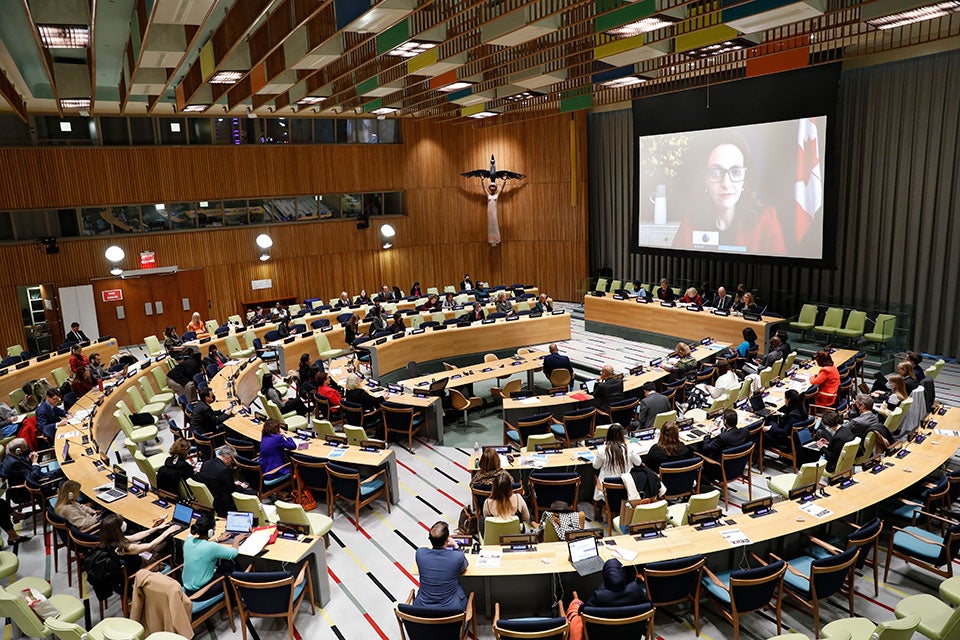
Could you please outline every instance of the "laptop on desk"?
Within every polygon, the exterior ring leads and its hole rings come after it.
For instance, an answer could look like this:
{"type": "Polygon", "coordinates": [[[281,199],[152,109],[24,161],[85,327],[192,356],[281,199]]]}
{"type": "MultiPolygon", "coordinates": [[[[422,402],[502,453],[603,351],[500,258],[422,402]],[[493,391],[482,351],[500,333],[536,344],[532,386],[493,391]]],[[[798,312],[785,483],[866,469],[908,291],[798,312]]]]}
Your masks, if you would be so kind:
{"type": "Polygon", "coordinates": [[[185,504],[177,503],[174,508],[172,519],[172,523],[187,529],[191,526],[193,515],[193,509],[185,504]]]}
{"type": "Polygon", "coordinates": [[[128,489],[128,482],[126,474],[114,472],[114,483],[113,487],[97,493],[95,497],[106,503],[111,503],[126,496],[128,489]]]}
{"type": "Polygon", "coordinates": [[[767,417],[773,412],[765,406],[762,393],[757,393],[749,398],[750,411],[755,414],[762,417],[767,417]]]}
{"type": "Polygon", "coordinates": [[[568,549],[570,557],[570,561],[580,576],[584,576],[600,572],[603,568],[604,562],[600,557],[597,541],[595,537],[591,536],[572,541],[568,541],[568,549]]]}
{"type": "Polygon", "coordinates": [[[815,435],[820,426],[821,418],[818,417],[812,429],[802,429],[798,434],[799,441],[802,446],[815,452],[820,453],[820,448],[818,444],[818,440],[815,435]]]}
{"type": "Polygon", "coordinates": [[[245,512],[228,511],[226,519],[225,531],[229,534],[230,539],[240,535],[248,534],[252,531],[254,519],[253,513],[245,512]]]}

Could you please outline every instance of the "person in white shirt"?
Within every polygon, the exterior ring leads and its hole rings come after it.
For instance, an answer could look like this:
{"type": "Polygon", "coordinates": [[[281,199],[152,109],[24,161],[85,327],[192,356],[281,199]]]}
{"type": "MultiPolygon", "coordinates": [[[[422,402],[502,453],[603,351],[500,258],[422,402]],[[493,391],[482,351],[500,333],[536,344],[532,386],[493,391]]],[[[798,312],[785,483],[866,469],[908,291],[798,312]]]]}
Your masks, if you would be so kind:
{"type": "MultiPolygon", "coordinates": [[[[618,477],[631,471],[633,467],[641,464],[641,451],[639,446],[633,442],[628,443],[625,438],[624,429],[621,425],[614,423],[609,427],[604,444],[598,447],[592,464],[595,469],[599,469],[597,476],[601,481],[605,478],[612,477],[618,477]]],[[[603,495],[598,482],[594,495],[594,500],[603,500],[603,495]]]]}

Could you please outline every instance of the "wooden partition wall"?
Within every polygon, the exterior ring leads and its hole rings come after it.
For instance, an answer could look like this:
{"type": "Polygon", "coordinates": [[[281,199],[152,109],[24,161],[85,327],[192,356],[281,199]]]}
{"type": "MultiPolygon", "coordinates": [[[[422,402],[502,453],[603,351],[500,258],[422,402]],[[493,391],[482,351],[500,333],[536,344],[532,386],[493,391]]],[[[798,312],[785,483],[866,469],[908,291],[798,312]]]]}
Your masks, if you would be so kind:
{"type": "Polygon", "coordinates": [[[414,279],[427,285],[457,283],[466,272],[476,280],[535,283],[557,300],[575,300],[577,281],[588,274],[586,136],[585,115],[581,112],[488,129],[405,119],[401,145],[288,146],[0,149],[0,209],[51,208],[369,191],[405,191],[407,216],[382,220],[397,228],[394,249],[381,250],[378,219],[366,231],[357,231],[354,221],[336,221],[170,233],[150,233],[60,242],[61,253],[47,256],[32,245],[0,246],[0,346],[23,341],[15,286],[52,281],[57,287],[83,284],[110,273],[103,251],[111,244],[121,245],[127,256],[122,268],[134,270],[140,251],[155,251],[158,265],[201,270],[210,304],[204,316],[222,320],[239,310],[241,300],[287,296],[328,298],[345,286],[351,293],[383,283],[408,288],[414,279]],[[502,245],[492,248],[486,241],[486,200],[476,179],[467,181],[458,173],[487,166],[493,153],[499,167],[528,175],[522,185],[511,184],[499,200],[502,245]],[[265,231],[274,239],[270,262],[260,262],[254,238],[265,231]],[[271,289],[251,291],[251,280],[271,279],[271,289]]]}

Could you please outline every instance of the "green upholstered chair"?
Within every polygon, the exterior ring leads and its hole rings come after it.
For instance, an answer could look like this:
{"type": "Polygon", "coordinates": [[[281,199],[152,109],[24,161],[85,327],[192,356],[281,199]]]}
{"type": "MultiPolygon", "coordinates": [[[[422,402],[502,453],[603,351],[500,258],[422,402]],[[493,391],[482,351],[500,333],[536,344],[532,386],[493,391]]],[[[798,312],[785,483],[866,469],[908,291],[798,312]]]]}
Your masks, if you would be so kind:
{"type": "Polygon", "coordinates": [[[68,380],[68,375],[64,367],[58,367],[50,371],[56,387],[61,387],[68,380]]]}
{"type": "Polygon", "coordinates": [[[888,314],[878,314],[874,322],[874,331],[864,333],[863,338],[868,342],[876,343],[878,353],[885,344],[893,340],[896,327],[896,316],[888,314]]]}
{"type": "Polygon", "coordinates": [[[818,312],[817,306],[813,304],[803,304],[797,320],[789,323],[790,328],[801,332],[801,340],[805,339],[805,332],[814,328],[818,312]]]}
{"type": "MultiPolygon", "coordinates": [[[[630,525],[634,525],[667,520],[668,516],[668,504],[666,500],[660,500],[653,503],[638,505],[633,508],[632,516],[629,522],[621,521],[621,516],[615,516],[613,524],[613,530],[615,534],[627,532],[630,525]]],[[[621,503],[621,514],[626,504],[626,503],[621,503]]]]}
{"type": "Polygon", "coordinates": [[[827,309],[823,320],[823,324],[814,326],[814,333],[825,336],[835,336],[836,332],[841,326],[843,318],[843,309],[839,307],[832,307],[827,309]]]}
{"type": "Polygon", "coordinates": [[[597,291],[604,292],[608,291],[609,281],[605,278],[598,278],[596,289],[597,291]]]}
{"type": "Polygon", "coordinates": [[[151,335],[144,338],[145,344],[149,357],[153,358],[159,356],[166,354],[166,350],[155,335],[151,335]]]}
{"type": "Polygon", "coordinates": [[[505,535],[517,534],[521,532],[521,527],[519,517],[514,516],[510,518],[498,518],[488,517],[484,519],[483,540],[483,545],[500,545],[500,536],[505,535]]]}
{"type": "Polygon", "coordinates": [[[838,637],[848,637],[852,640],[910,640],[922,619],[916,613],[899,619],[878,623],[866,618],[858,617],[836,620],[825,625],[822,630],[825,638],[832,640],[838,637]]]}
{"type": "Polygon", "coordinates": [[[332,527],[333,519],[327,516],[319,513],[307,513],[302,505],[278,500],[275,504],[277,511],[279,521],[282,522],[309,526],[311,535],[324,536],[329,533],[332,527]]]}
{"type": "Polygon", "coordinates": [[[858,437],[844,444],[833,472],[825,471],[826,477],[831,477],[852,471],[856,456],[858,450],[862,439],[858,437]]]}
{"type": "Polygon", "coordinates": [[[102,620],[95,626],[88,631],[79,625],[56,618],[47,619],[44,623],[59,640],[139,640],[143,637],[144,629],[140,623],[126,618],[116,617],[111,617],[102,620]]]}
{"type": "Polygon", "coordinates": [[[920,620],[916,630],[931,640],[950,640],[960,637],[960,608],[955,609],[931,594],[917,594],[903,599],[895,606],[895,615],[899,618],[905,618],[913,616],[919,616],[920,620]]]}
{"type": "Polygon", "coordinates": [[[866,313],[861,311],[851,311],[848,316],[845,324],[843,328],[839,328],[835,330],[834,335],[842,338],[846,338],[852,345],[854,341],[861,338],[864,333],[866,317],[866,313]]]}
{"type": "Polygon", "coordinates": [[[667,519],[669,525],[675,527],[687,525],[690,514],[694,514],[717,509],[719,505],[720,491],[715,489],[705,493],[692,495],[687,502],[682,502],[667,506],[667,519]]]}
{"type": "Polygon", "coordinates": [[[942,582],[939,588],[940,597],[946,602],[954,606],[960,605],[960,576],[956,576],[951,578],[948,578],[942,582]]]}
{"type": "Polygon", "coordinates": [[[145,400],[148,404],[161,404],[165,406],[171,404],[175,401],[175,394],[171,391],[164,392],[162,391],[155,391],[153,385],[150,381],[150,376],[141,376],[138,381],[145,400]]]}
{"type": "Polygon", "coordinates": [[[818,484],[823,475],[826,464],[826,460],[822,459],[816,462],[807,463],[802,465],[797,473],[785,473],[772,477],[767,481],[768,487],[772,492],[784,497],[788,497],[790,492],[795,489],[812,484],[818,484]]]}
{"type": "Polygon", "coordinates": [[[33,578],[34,584],[26,584],[23,579],[5,589],[0,586],[0,613],[3,617],[11,619],[24,635],[31,638],[48,638],[52,633],[51,628],[36,615],[19,595],[22,589],[30,587],[36,588],[47,597],[49,603],[55,607],[59,612],[58,618],[62,621],[72,623],[76,622],[83,617],[84,609],[82,601],[72,595],[64,594],[51,595],[52,591],[48,583],[38,578],[33,578]]]}
{"type": "Polygon", "coordinates": [[[148,413],[156,418],[162,414],[166,408],[164,404],[160,402],[147,402],[144,398],[138,387],[132,385],[127,388],[127,394],[130,399],[135,413],[148,413]]]}

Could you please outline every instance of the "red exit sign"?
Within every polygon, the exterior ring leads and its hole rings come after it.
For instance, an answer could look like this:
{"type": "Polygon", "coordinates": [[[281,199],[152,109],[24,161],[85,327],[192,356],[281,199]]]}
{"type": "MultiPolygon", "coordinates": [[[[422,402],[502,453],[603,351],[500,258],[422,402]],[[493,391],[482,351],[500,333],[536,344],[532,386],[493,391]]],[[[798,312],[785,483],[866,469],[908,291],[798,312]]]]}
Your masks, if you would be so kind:
{"type": "Polygon", "coordinates": [[[102,291],[102,298],[103,302],[114,302],[123,300],[123,294],[121,289],[111,289],[102,291]]]}

